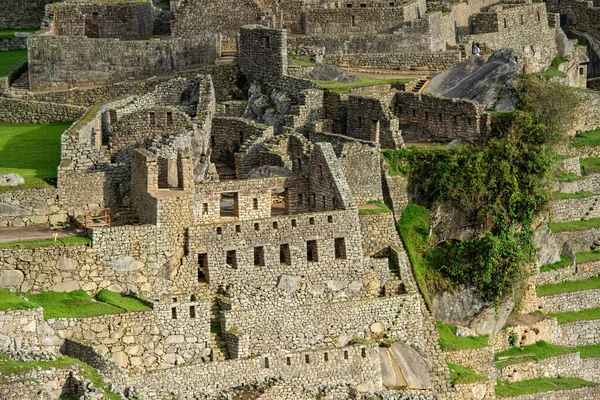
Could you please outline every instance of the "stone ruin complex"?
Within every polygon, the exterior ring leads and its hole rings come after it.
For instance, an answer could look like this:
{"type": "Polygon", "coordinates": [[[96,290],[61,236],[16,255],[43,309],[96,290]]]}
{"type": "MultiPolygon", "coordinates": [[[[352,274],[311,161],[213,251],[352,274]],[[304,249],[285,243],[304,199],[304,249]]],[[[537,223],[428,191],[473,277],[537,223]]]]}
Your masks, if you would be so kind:
{"type": "MultiPolygon", "coordinates": [[[[413,194],[404,176],[390,175],[380,151],[415,144],[480,143],[492,131],[492,113],[502,101],[492,89],[492,101],[473,95],[442,96],[452,90],[430,76],[470,62],[485,70],[488,66],[470,53],[477,43],[484,58],[510,48],[511,74],[544,72],[558,55],[564,58],[562,83],[579,88],[592,87],[600,73],[600,5],[578,0],[555,2],[472,0],[457,2],[369,0],[326,1],[306,0],[171,0],[167,10],[145,0],[83,0],[15,2],[0,0],[0,29],[42,27],[41,31],[9,46],[27,46],[28,61],[0,81],[0,122],[13,123],[75,122],[62,136],[56,187],[0,191],[0,232],[24,227],[78,225],[92,243],[63,246],[0,249],[0,287],[28,293],[85,291],[92,296],[103,289],[140,296],[152,310],[92,317],[44,319],[42,308],[0,311],[0,348],[4,351],[50,351],[74,357],[94,367],[124,399],[236,398],[235,393],[260,389],[257,399],[438,398],[462,400],[495,399],[495,379],[520,380],[544,376],[524,366],[520,374],[494,368],[493,354],[508,347],[496,314],[481,317],[493,321],[477,332],[491,335],[489,348],[442,352],[434,313],[426,307],[395,225],[413,194]],[[353,70],[408,71],[422,79],[355,88],[346,92],[330,90],[313,76],[329,64],[353,70]],[[447,363],[467,365],[489,380],[459,385],[451,384],[447,363]],[[86,218],[100,209],[109,211],[111,224],[86,224],[86,218]],[[368,213],[374,202],[385,203],[390,212],[368,213]],[[419,80],[430,83],[429,91],[415,86],[419,80]],[[404,397],[359,397],[386,396],[399,389],[404,397]],[[294,60],[310,60],[309,67],[294,60]]],[[[58,398],[59,394],[104,399],[70,371],[59,370],[0,381],[0,398],[58,398]]],[[[529,329],[516,327],[524,344],[540,340],[571,346],[600,343],[598,320],[574,326],[548,319],[529,329]],[[587,337],[577,336],[577,329],[587,330],[587,337]]],[[[544,367],[558,376],[581,377],[599,383],[600,361],[577,358],[544,367]]],[[[597,203],[598,198],[561,200],[551,205],[555,221],[571,221],[597,203]]],[[[556,312],[567,301],[575,311],[600,302],[596,291],[587,299],[535,298],[526,307],[556,312]]],[[[600,97],[594,92],[579,92],[587,102],[575,131],[600,128],[600,97]]],[[[566,243],[587,251],[598,235],[594,233],[547,234],[556,249],[566,243]]],[[[592,386],[563,397],[511,397],[515,399],[600,399],[600,391],[592,386]]],[[[597,178],[573,181],[564,192],[599,191],[597,178]]],[[[563,168],[581,173],[577,155],[569,153],[563,168]]],[[[533,285],[571,278],[538,274],[533,285]]],[[[560,253],[553,248],[539,265],[555,262],[560,253]]],[[[575,272],[588,277],[598,273],[598,265],[575,272]]]]}

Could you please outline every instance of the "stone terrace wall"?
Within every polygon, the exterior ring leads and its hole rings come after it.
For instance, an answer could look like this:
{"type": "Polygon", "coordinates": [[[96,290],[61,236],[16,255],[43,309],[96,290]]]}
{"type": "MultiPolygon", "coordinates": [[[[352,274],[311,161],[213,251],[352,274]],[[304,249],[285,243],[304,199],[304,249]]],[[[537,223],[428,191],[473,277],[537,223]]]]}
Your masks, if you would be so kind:
{"type": "Polygon", "coordinates": [[[600,195],[585,198],[575,199],[567,199],[553,200],[550,204],[551,222],[561,222],[583,220],[594,218],[600,218],[600,195]]]}
{"type": "Polygon", "coordinates": [[[372,53],[326,54],[323,59],[325,64],[346,65],[351,67],[378,68],[406,70],[423,69],[434,71],[442,71],[450,68],[462,60],[462,56],[460,51],[440,51],[436,52],[428,51],[409,51],[405,52],[383,53],[372,53]]]}
{"type": "Polygon", "coordinates": [[[57,199],[57,189],[53,188],[26,188],[0,192],[0,227],[17,227],[37,225],[57,225],[68,220],[66,212],[62,210],[57,199]]]}
{"type": "MultiPolygon", "coordinates": [[[[417,94],[410,92],[396,92],[391,108],[400,121],[400,128],[409,125],[417,125],[431,134],[431,138],[441,140],[450,140],[460,137],[473,141],[480,141],[490,130],[490,117],[484,113],[482,106],[474,102],[467,100],[449,99],[436,96],[417,94]]],[[[403,135],[405,141],[408,141],[407,135],[403,135]]]]}
{"type": "Polygon", "coordinates": [[[506,400],[595,400],[600,398],[600,386],[568,390],[546,392],[527,395],[522,395],[510,397],[505,397],[506,400]]]}
{"type": "Polygon", "coordinates": [[[378,298],[367,300],[343,301],[319,304],[313,304],[297,307],[275,308],[264,308],[253,310],[225,311],[222,320],[223,331],[231,331],[248,340],[248,350],[250,354],[264,354],[313,348],[339,347],[348,343],[353,337],[364,338],[369,332],[369,327],[376,322],[380,322],[393,340],[400,340],[422,349],[424,348],[423,325],[421,314],[421,305],[418,294],[386,298],[378,298]]]}
{"type": "Polygon", "coordinates": [[[0,398],[5,399],[34,399],[55,398],[75,394],[70,381],[72,371],[76,370],[75,364],[73,369],[65,369],[35,370],[22,374],[4,377],[0,386],[0,398]]]}
{"type": "Polygon", "coordinates": [[[0,30],[9,29],[27,29],[40,27],[44,16],[45,9],[45,5],[56,0],[32,0],[24,1],[0,0],[0,9],[5,11],[0,14],[0,30]]]}
{"type": "Polygon", "coordinates": [[[600,289],[589,290],[559,294],[557,295],[540,297],[538,298],[542,307],[541,310],[547,313],[559,312],[576,311],[592,308],[600,307],[600,289]]]}
{"type": "Polygon", "coordinates": [[[361,227],[361,232],[364,256],[385,256],[389,251],[389,247],[399,244],[399,237],[396,231],[392,213],[379,213],[381,214],[363,215],[359,215],[361,227]]]}
{"type": "Polygon", "coordinates": [[[497,374],[497,379],[508,382],[513,382],[534,379],[542,377],[547,378],[568,377],[578,377],[581,373],[581,360],[579,352],[552,357],[537,361],[509,365],[499,370],[497,374]]]}
{"type": "Polygon", "coordinates": [[[558,325],[559,329],[560,335],[554,342],[555,344],[559,344],[563,346],[583,346],[596,344],[600,343],[600,320],[582,320],[558,325]]]}
{"type": "Polygon", "coordinates": [[[287,48],[287,35],[286,30],[270,29],[257,25],[243,26],[240,32],[239,54],[238,58],[240,67],[240,71],[246,78],[250,82],[254,81],[267,82],[277,80],[282,76],[287,74],[288,59],[287,48]]]}
{"type": "Polygon", "coordinates": [[[194,65],[213,64],[219,54],[219,39],[214,34],[187,39],[136,41],[121,41],[117,39],[91,39],[76,37],[33,36],[28,39],[29,57],[29,81],[31,90],[42,90],[52,88],[61,88],[93,84],[102,85],[134,77],[145,77],[177,71],[194,65]],[[162,54],[161,58],[155,55],[162,54]]]}
{"type": "Polygon", "coordinates": [[[564,242],[569,243],[572,249],[575,253],[579,252],[590,251],[594,245],[594,241],[600,236],[600,230],[593,228],[592,229],[579,231],[555,233],[551,233],[554,237],[556,242],[560,247],[564,242]]]}
{"type": "Polygon", "coordinates": [[[371,141],[381,145],[384,148],[391,148],[396,149],[401,147],[403,143],[402,137],[399,128],[399,121],[389,108],[395,97],[395,91],[381,92],[375,91],[362,95],[350,95],[348,99],[347,108],[347,122],[346,131],[348,135],[362,140],[371,141]]]}
{"type": "Polygon", "coordinates": [[[367,346],[294,353],[285,355],[269,356],[185,366],[180,368],[160,370],[131,376],[131,383],[153,388],[157,394],[161,392],[176,393],[180,399],[194,399],[199,395],[205,393],[217,393],[221,390],[280,377],[288,385],[294,384],[311,386],[344,384],[351,383],[364,390],[382,390],[381,367],[378,347],[373,345],[367,346]]]}
{"type": "Polygon", "coordinates": [[[584,179],[578,180],[571,182],[558,182],[555,190],[565,193],[589,192],[596,193],[600,192],[600,174],[596,173],[585,176],[584,179]]]}
{"type": "Polygon", "coordinates": [[[56,122],[71,122],[80,118],[85,112],[85,108],[76,106],[41,102],[12,99],[0,97],[0,122],[19,124],[58,123],[56,122]]]}

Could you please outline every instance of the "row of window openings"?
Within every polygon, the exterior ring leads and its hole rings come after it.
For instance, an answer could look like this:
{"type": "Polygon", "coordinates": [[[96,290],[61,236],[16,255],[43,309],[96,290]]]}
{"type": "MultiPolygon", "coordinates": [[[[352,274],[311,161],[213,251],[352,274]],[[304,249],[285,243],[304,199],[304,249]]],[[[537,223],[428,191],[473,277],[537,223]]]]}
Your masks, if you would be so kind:
{"type": "MultiPolygon", "coordinates": [[[[443,114],[438,114],[439,121],[442,122],[444,121],[444,117],[443,114]]],[[[416,118],[417,114],[415,109],[412,109],[412,117],[416,118]]],[[[458,118],[457,116],[453,116],[453,121],[455,124],[458,123],[458,118]]],[[[467,121],[468,125],[472,125],[472,119],[467,117],[467,121]]],[[[429,112],[425,112],[425,120],[429,120],[429,112]]],[[[362,122],[362,120],[359,116],[358,120],[360,125],[362,122]]],[[[373,120],[374,124],[380,121],[373,120]]]]}
{"type": "MultiPolygon", "coordinates": [[[[149,112],[149,122],[151,126],[155,126],[156,124],[156,116],[155,112],[149,112]]],[[[173,116],[172,112],[167,112],[166,117],[167,115],[167,125],[169,126],[173,124],[173,116]]]]}
{"type": "MultiPolygon", "coordinates": [[[[524,18],[522,14],[520,17],[520,25],[524,25],[524,18]]],[[[507,28],[507,20],[505,17],[503,20],[503,27],[506,28],[507,28]]],[[[541,21],[541,15],[539,11],[537,13],[537,20],[538,22],[541,21]]]]}
{"type": "MultiPolygon", "coordinates": [[[[258,198],[252,198],[252,204],[253,210],[259,210],[259,202],[258,198]]],[[[209,214],[209,203],[202,203],[202,214],[209,214]]],[[[298,194],[298,205],[304,205],[304,198],[303,194],[298,194]]],[[[316,208],[317,204],[316,195],[314,192],[311,196],[312,203],[316,208]]],[[[327,197],[322,195],[322,204],[323,208],[327,208],[327,197]]],[[[332,198],[333,207],[336,208],[338,207],[338,201],[336,197],[332,198]]],[[[235,209],[235,203],[237,203],[237,200],[234,196],[234,211],[235,209]]],[[[322,166],[321,169],[321,178],[322,176],[322,166]]]]}
{"type": "MultiPolygon", "coordinates": [[[[223,232],[222,227],[218,227],[217,226],[216,231],[218,235],[222,235],[223,232]]],[[[309,222],[310,226],[315,224],[315,220],[314,216],[309,218],[309,222]]],[[[297,220],[292,218],[291,222],[291,226],[293,227],[297,227],[297,220]]],[[[272,225],[274,229],[278,229],[280,224],[276,221],[274,221],[272,225]]],[[[255,231],[260,231],[260,224],[255,222],[254,227],[255,231]]],[[[236,233],[241,233],[241,225],[236,225],[236,233]]],[[[328,223],[333,223],[333,218],[332,216],[328,216],[328,223]]]]}
{"type": "MultiPolygon", "coordinates": [[[[270,368],[270,361],[268,357],[264,358],[264,368],[266,369],[270,368]]],[[[306,354],[304,358],[306,364],[310,364],[311,360],[310,354],[306,354]]],[[[325,352],[323,355],[323,358],[325,362],[329,362],[329,353],[325,352]]],[[[348,360],[349,359],[349,355],[347,350],[343,352],[344,360],[348,360]]],[[[286,357],[286,365],[290,366],[292,362],[291,357],[287,356],[289,357],[286,357]]],[[[362,347],[361,352],[361,356],[366,359],[366,349],[362,347]]]]}
{"type": "MultiPolygon", "coordinates": [[[[318,253],[318,246],[316,240],[306,241],[306,258],[308,262],[318,262],[319,258],[318,253]]],[[[346,247],[344,238],[334,238],[334,253],[336,259],[346,259],[346,247]]],[[[279,254],[280,264],[291,265],[291,259],[290,244],[281,244],[279,254]]],[[[264,246],[254,247],[253,256],[253,261],[255,266],[265,266],[265,255],[264,246]]],[[[226,264],[232,268],[237,268],[237,250],[231,250],[226,252],[226,264]]],[[[208,269],[208,254],[204,253],[198,255],[198,264],[200,270],[205,271],[208,269]]]]}

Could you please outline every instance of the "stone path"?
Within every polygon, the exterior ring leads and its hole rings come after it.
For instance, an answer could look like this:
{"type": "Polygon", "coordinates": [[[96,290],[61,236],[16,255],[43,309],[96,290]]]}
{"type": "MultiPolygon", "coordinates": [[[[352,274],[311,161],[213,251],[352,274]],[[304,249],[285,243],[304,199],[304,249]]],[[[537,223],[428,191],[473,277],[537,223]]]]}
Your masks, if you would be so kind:
{"type": "Polygon", "coordinates": [[[70,236],[74,233],[70,231],[62,231],[52,230],[46,227],[19,227],[15,228],[0,228],[0,243],[16,242],[21,241],[28,241],[50,239],[52,239],[56,233],[58,238],[70,236]]]}

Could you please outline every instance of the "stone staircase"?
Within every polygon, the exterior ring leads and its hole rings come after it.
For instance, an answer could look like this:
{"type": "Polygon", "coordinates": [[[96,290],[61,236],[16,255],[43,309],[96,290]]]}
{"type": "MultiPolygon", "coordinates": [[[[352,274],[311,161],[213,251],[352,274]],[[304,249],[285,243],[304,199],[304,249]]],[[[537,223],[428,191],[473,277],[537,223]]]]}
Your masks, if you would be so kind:
{"type": "Polygon", "coordinates": [[[237,51],[231,50],[226,50],[221,52],[221,56],[215,60],[215,65],[224,65],[234,63],[237,59],[237,51]]]}
{"type": "Polygon", "coordinates": [[[421,93],[427,85],[428,84],[430,80],[429,78],[424,78],[426,79],[420,79],[412,90],[412,92],[417,93],[421,93]]]}
{"type": "Polygon", "coordinates": [[[218,176],[220,181],[233,180],[237,179],[237,176],[235,170],[230,167],[222,162],[218,161],[215,161],[214,164],[216,168],[218,176]]]}

